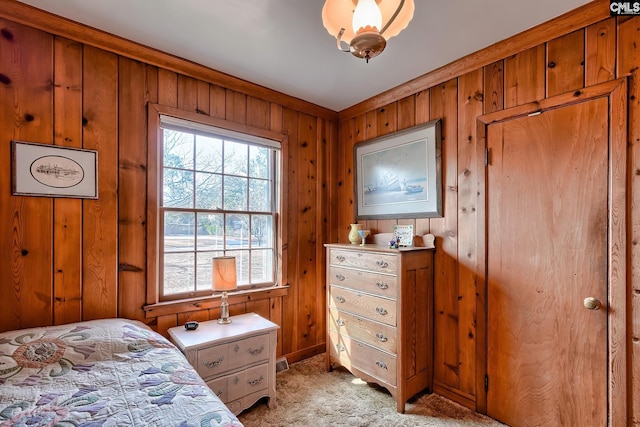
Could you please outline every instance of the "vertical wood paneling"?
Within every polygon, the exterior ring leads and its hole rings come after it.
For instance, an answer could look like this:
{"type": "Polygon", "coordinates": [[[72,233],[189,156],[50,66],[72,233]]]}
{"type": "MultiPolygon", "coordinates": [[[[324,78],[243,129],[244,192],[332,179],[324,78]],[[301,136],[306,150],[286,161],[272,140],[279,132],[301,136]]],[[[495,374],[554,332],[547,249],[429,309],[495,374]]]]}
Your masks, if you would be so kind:
{"type": "Polygon", "coordinates": [[[432,119],[442,118],[442,165],[443,203],[444,217],[431,219],[431,231],[436,237],[436,249],[434,258],[435,268],[434,315],[434,389],[440,383],[455,388],[459,387],[459,370],[458,361],[459,337],[458,330],[459,326],[457,272],[458,232],[457,223],[457,84],[455,79],[431,89],[430,96],[431,105],[430,112],[432,119]]]}
{"type": "MultiPolygon", "coordinates": [[[[314,243],[336,241],[331,239],[328,227],[331,213],[329,185],[330,181],[330,147],[334,142],[332,136],[332,124],[325,120],[318,119],[316,142],[315,164],[316,170],[317,191],[315,203],[315,236],[314,243]]],[[[326,249],[321,245],[315,244],[314,261],[315,265],[315,284],[311,284],[311,288],[315,293],[312,303],[317,307],[323,307],[316,312],[316,323],[314,344],[325,342],[326,308],[326,287],[325,282],[326,249]],[[316,304],[322,300],[322,304],[316,304]]]]}
{"type": "Polygon", "coordinates": [[[548,97],[578,89],[584,87],[585,51],[585,31],[582,29],[549,42],[547,46],[547,95],[548,97]]]}
{"type": "Polygon", "coordinates": [[[53,37],[40,31],[6,21],[0,20],[0,117],[0,163],[6,166],[0,176],[0,223],[4,225],[0,230],[0,244],[4,250],[0,260],[0,299],[6,312],[0,318],[0,329],[5,330],[51,324],[53,312],[52,305],[52,202],[50,198],[10,196],[11,180],[10,165],[11,163],[11,139],[51,144],[53,140],[52,112],[53,108],[53,37]]]}
{"type": "Polygon", "coordinates": [[[585,50],[586,54],[585,73],[585,86],[589,86],[608,81],[613,80],[615,76],[616,40],[616,18],[611,18],[592,25],[586,28],[586,43],[585,50]]]}
{"type": "Polygon", "coordinates": [[[178,103],[178,78],[177,74],[163,69],[158,69],[158,103],[167,106],[177,107],[178,103]]]}
{"type": "MultiPolygon", "coordinates": [[[[82,203],[81,199],[57,198],[53,200],[54,216],[53,247],[54,261],[54,324],[70,323],[82,320],[82,203]]],[[[63,38],[56,38],[54,42],[54,133],[55,145],[78,148],[82,148],[82,44],[63,38]]]]}
{"type": "MultiPolygon", "coordinates": [[[[430,91],[428,89],[417,93],[415,97],[415,119],[416,125],[426,123],[430,120],[430,99],[429,95],[430,91]]],[[[415,231],[416,235],[423,235],[430,232],[430,220],[427,218],[416,218],[415,231]]]]}
{"type": "Polygon", "coordinates": [[[254,127],[264,129],[269,129],[270,123],[270,104],[266,101],[249,96],[247,99],[247,124],[254,127]]]}
{"type": "Polygon", "coordinates": [[[210,85],[210,116],[217,118],[224,119],[226,118],[226,93],[225,89],[219,86],[214,85],[210,85]]]}
{"type": "Polygon", "coordinates": [[[459,355],[459,390],[471,396],[475,395],[476,328],[476,314],[477,272],[480,267],[477,263],[478,253],[477,225],[478,221],[476,184],[478,180],[478,175],[485,172],[477,169],[476,159],[477,151],[476,118],[483,113],[483,69],[468,73],[458,79],[458,165],[458,255],[458,267],[459,355]]]}
{"type": "Polygon", "coordinates": [[[197,112],[198,108],[198,83],[195,79],[181,75],[177,75],[177,91],[178,89],[177,104],[178,108],[185,111],[193,112],[197,112]]]}
{"type": "Polygon", "coordinates": [[[197,81],[197,107],[196,111],[200,114],[210,115],[210,86],[208,83],[201,81],[197,81]]]}
{"type": "Polygon", "coordinates": [[[247,101],[246,103],[247,96],[244,94],[238,92],[227,90],[225,99],[226,103],[225,108],[226,119],[235,122],[244,124],[246,121],[247,101]]]}
{"type": "Polygon", "coordinates": [[[256,301],[248,301],[245,307],[247,313],[252,312],[257,314],[269,320],[270,312],[270,308],[269,299],[263,299],[256,301]]]}
{"type": "Polygon", "coordinates": [[[353,120],[349,120],[341,123],[338,128],[339,136],[339,151],[336,181],[338,187],[337,198],[338,196],[337,231],[337,242],[348,242],[348,236],[350,225],[355,219],[354,190],[354,173],[353,169],[354,161],[354,139],[353,120]]]}
{"type": "Polygon", "coordinates": [[[355,117],[352,121],[353,130],[354,138],[354,144],[365,141],[367,138],[367,119],[366,115],[362,115],[355,117]]]}
{"type": "Polygon", "coordinates": [[[632,425],[640,425],[640,214],[636,211],[640,210],[640,78],[638,71],[640,64],[640,17],[635,17],[619,25],[618,30],[618,62],[617,69],[620,77],[631,73],[628,82],[628,116],[629,120],[628,125],[629,156],[628,163],[630,172],[628,201],[631,205],[631,213],[628,217],[629,225],[630,243],[627,256],[630,261],[629,269],[631,278],[631,309],[632,317],[630,335],[632,345],[630,349],[630,400],[630,418],[632,425]]]}
{"type": "MultiPolygon", "coordinates": [[[[119,272],[118,276],[119,286],[119,316],[141,320],[145,317],[142,308],[146,301],[145,289],[146,285],[147,240],[146,239],[147,209],[146,200],[139,196],[147,191],[147,134],[146,130],[147,116],[146,106],[147,96],[147,71],[144,64],[136,61],[120,58],[118,75],[119,81],[118,87],[119,117],[118,137],[119,159],[119,237],[118,254],[119,272]]],[[[150,89],[156,91],[155,87],[150,89]]]]}
{"type": "Polygon", "coordinates": [[[172,327],[178,326],[177,319],[177,315],[175,314],[160,316],[157,318],[156,331],[160,333],[164,336],[168,336],[168,329],[172,327]]]}
{"type": "Polygon", "coordinates": [[[504,74],[503,70],[505,61],[501,60],[484,67],[484,111],[487,113],[502,110],[504,107],[504,74]]]}
{"type": "Polygon", "coordinates": [[[282,332],[283,330],[282,305],[282,298],[270,298],[269,303],[269,319],[280,326],[277,332],[276,355],[279,356],[283,354],[282,332]]]}
{"type": "Polygon", "coordinates": [[[318,148],[316,118],[305,114],[299,114],[298,135],[297,144],[291,146],[293,150],[297,151],[296,160],[298,167],[297,176],[294,182],[293,193],[296,203],[293,214],[297,217],[296,228],[289,230],[296,239],[297,248],[295,253],[296,259],[295,264],[298,270],[296,274],[296,285],[299,289],[297,297],[297,310],[298,314],[296,331],[298,331],[297,344],[298,348],[308,348],[316,344],[316,331],[318,327],[318,308],[316,304],[316,282],[318,274],[315,261],[317,233],[322,231],[317,229],[316,218],[320,213],[316,204],[317,200],[317,177],[318,173],[316,161],[318,148]]]}
{"type": "MultiPolygon", "coordinates": [[[[397,121],[397,103],[394,102],[383,107],[377,110],[376,119],[377,128],[376,129],[376,136],[382,136],[391,133],[395,132],[398,128],[397,121]]],[[[369,135],[367,139],[370,139],[369,135]]]]}
{"type": "Polygon", "coordinates": [[[116,55],[85,45],[84,51],[83,90],[84,148],[98,150],[98,200],[83,200],[83,249],[84,253],[83,280],[83,320],[117,316],[118,229],[118,60],[116,55]]]}
{"type": "Polygon", "coordinates": [[[545,46],[541,45],[517,54],[504,60],[504,104],[505,108],[513,107],[544,98],[546,90],[545,87],[545,46]]]}
{"type": "Polygon", "coordinates": [[[416,124],[415,115],[415,97],[414,95],[406,97],[398,101],[397,108],[397,130],[400,130],[414,126],[416,124]]]}

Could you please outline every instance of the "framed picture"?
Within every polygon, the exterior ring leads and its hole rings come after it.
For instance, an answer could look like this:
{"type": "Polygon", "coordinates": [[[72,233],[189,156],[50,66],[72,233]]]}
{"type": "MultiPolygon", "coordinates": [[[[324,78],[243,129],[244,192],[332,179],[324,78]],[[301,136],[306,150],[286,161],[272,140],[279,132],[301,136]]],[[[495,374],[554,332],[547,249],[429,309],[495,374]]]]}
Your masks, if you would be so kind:
{"type": "Polygon", "coordinates": [[[401,131],[355,145],[355,169],[356,219],[442,217],[441,161],[441,120],[436,120],[401,131]]]}
{"type": "Polygon", "coordinates": [[[64,147],[12,140],[12,194],[17,195],[55,197],[85,198],[98,199],[97,177],[98,157],[97,151],[64,147]]]}

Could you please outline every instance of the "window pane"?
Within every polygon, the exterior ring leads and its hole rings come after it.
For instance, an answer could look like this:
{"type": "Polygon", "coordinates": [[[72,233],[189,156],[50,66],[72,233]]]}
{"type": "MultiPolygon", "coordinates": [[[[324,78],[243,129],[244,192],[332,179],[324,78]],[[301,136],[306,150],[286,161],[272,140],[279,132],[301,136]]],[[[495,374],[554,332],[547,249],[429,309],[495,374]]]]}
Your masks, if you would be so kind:
{"type": "Polygon", "coordinates": [[[249,211],[254,211],[269,212],[270,208],[271,196],[270,192],[269,181],[263,180],[249,179],[249,211]]]}
{"type": "Polygon", "coordinates": [[[224,204],[223,208],[226,210],[238,210],[247,211],[247,188],[248,182],[247,178],[231,177],[225,175],[224,182],[224,204]]]}
{"type": "Polygon", "coordinates": [[[224,174],[247,176],[248,172],[247,170],[248,164],[248,145],[246,144],[230,141],[225,141],[224,150],[225,150],[224,167],[224,174]]]}
{"type": "Polygon", "coordinates": [[[193,251],[195,247],[195,234],[194,230],[195,218],[195,213],[165,212],[164,219],[164,252],[193,251]]]}
{"type": "Polygon", "coordinates": [[[222,210],[222,176],[206,173],[196,172],[196,208],[201,209],[222,210]]]}
{"type": "Polygon", "coordinates": [[[196,170],[202,171],[222,173],[222,140],[214,138],[198,135],[196,135],[196,170]]]}
{"type": "Polygon", "coordinates": [[[197,254],[197,290],[201,291],[208,290],[212,289],[212,258],[216,256],[223,256],[223,252],[202,252],[197,254]]]}
{"type": "Polygon", "coordinates": [[[258,283],[273,282],[273,251],[269,250],[255,250],[251,252],[251,279],[252,283],[258,283]]]}
{"type": "Polygon", "coordinates": [[[197,250],[201,251],[204,250],[223,250],[224,226],[224,214],[207,214],[199,213],[197,216],[198,220],[197,235],[197,250]]]}
{"type": "Polygon", "coordinates": [[[193,172],[174,169],[169,168],[165,168],[163,176],[163,200],[162,205],[166,207],[193,208],[194,186],[194,177],[193,172]]]}
{"type": "Polygon", "coordinates": [[[194,135],[187,133],[164,129],[164,143],[163,148],[164,166],[185,169],[193,169],[193,163],[194,135]]]}
{"type": "Polygon", "coordinates": [[[249,149],[249,176],[251,177],[269,179],[270,158],[269,154],[270,150],[264,147],[250,146],[249,149]]]}
{"type": "Polygon", "coordinates": [[[194,284],[194,267],[195,253],[179,253],[177,254],[165,254],[164,259],[164,294],[167,295],[186,292],[193,292],[195,287],[194,284]]]}
{"type": "Polygon", "coordinates": [[[251,228],[252,240],[251,245],[252,247],[271,248],[273,247],[273,219],[271,216],[263,215],[253,215],[251,219],[251,228]]]}
{"type": "Polygon", "coordinates": [[[249,248],[249,216],[247,215],[233,214],[235,215],[227,215],[227,220],[225,232],[226,245],[226,249],[249,248]]]}
{"type": "Polygon", "coordinates": [[[232,256],[236,257],[237,282],[238,286],[245,285],[249,284],[249,251],[230,251],[225,254],[228,256],[232,256]]]}

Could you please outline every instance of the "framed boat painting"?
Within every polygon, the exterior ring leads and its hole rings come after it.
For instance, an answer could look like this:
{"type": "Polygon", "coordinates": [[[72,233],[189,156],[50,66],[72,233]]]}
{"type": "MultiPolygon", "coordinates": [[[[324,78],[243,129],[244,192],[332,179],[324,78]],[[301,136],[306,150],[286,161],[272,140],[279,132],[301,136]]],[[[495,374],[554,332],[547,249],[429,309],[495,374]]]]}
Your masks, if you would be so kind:
{"type": "Polygon", "coordinates": [[[408,129],[358,144],[354,148],[355,168],[356,172],[355,183],[356,215],[357,219],[382,219],[432,217],[442,217],[441,150],[441,119],[425,123],[408,129]]]}
{"type": "Polygon", "coordinates": [[[97,175],[98,161],[98,151],[27,142],[12,140],[12,195],[81,198],[98,199],[97,175]]]}

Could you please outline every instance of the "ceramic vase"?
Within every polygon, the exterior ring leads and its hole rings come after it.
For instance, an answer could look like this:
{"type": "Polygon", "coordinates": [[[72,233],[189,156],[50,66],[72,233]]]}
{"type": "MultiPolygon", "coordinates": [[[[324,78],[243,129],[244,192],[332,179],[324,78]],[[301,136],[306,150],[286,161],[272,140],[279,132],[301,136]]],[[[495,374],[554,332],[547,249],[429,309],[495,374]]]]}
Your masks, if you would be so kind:
{"type": "Polygon", "coordinates": [[[351,228],[348,237],[351,244],[359,244],[362,240],[357,232],[362,228],[362,224],[351,224],[351,228]]]}

